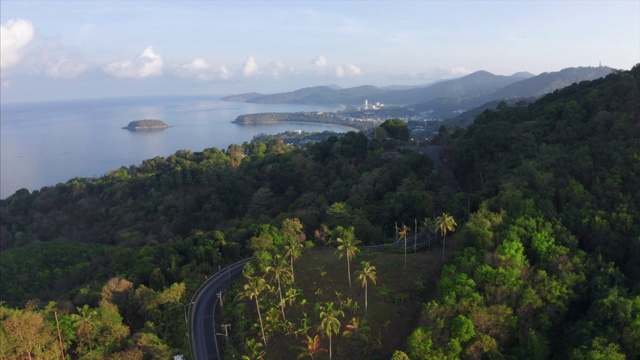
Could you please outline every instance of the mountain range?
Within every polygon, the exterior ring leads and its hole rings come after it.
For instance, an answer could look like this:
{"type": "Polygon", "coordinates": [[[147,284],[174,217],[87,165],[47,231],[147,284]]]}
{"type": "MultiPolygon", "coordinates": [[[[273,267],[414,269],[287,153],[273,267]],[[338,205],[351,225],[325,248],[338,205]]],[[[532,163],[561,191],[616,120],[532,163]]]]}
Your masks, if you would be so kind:
{"type": "Polygon", "coordinates": [[[470,109],[495,100],[517,98],[535,98],[577,82],[596,79],[607,75],[615,70],[605,66],[597,67],[581,67],[567,68],[560,71],[544,73],[535,76],[527,72],[521,72],[508,76],[496,75],[486,71],[478,71],[457,79],[444,81],[429,85],[407,89],[395,86],[381,87],[366,85],[342,89],[331,86],[321,86],[305,88],[285,93],[270,94],[248,93],[226,97],[222,100],[229,101],[268,104],[338,104],[350,105],[363,104],[367,99],[370,104],[378,102],[388,105],[409,105],[419,110],[432,110],[441,117],[459,109],[470,109]]]}

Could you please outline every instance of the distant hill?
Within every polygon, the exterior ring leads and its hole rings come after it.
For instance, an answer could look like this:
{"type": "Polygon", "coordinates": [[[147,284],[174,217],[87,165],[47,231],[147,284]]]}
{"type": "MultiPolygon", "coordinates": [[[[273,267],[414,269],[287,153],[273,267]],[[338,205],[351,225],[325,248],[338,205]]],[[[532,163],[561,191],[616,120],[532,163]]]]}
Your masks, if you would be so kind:
{"type": "Polygon", "coordinates": [[[510,76],[510,77],[519,78],[530,78],[535,76],[535,75],[528,72],[518,72],[511,75],[510,76]]]}
{"type": "Polygon", "coordinates": [[[335,87],[323,86],[304,88],[291,92],[266,95],[257,94],[253,97],[249,96],[229,96],[222,99],[226,101],[240,101],[252,103],[269,104],[334,104],[338,103],[343,104],[353,104],[362,102],[368,97],[381,94],[389,91],[378,87],[367,85],[344,89],[336,89],[335,87]],[[242,97],[247,98],[242,101],[242,97]]]}
{"type": "Polygon", "coordinates": [[[262,96],[264,95],[256,92],[250,92],[252,93],[247,93],[235,95],[228,96],[223,98],[222,100],[226,101],[237,102],[249,102],[249,100],[262,96]]]}
{"type": "MultiPolygon", "coordinates": [[[[422,111],[429,110],[433,111],[434,115],[443,119],[448,119],[458,115],[456,112],[478,108],[482,108],[485,103],[493,103],[497,104],[501,99],[522,99],[531,100],[565,87],[577,82],[593,80],[604,77],[615,70],[608,67],[578,67],[576,68],[568,68],[557,72],[545,73],[535,76],[527,78],[520,78],[517,76],[525,76],[529,73],[518,73],[510,76],[509,78],[518,80],[495,91],[490,93],[475,97],[471,96],[461,97],[444,97],[419,103],[413,105],[417,111],[422,111]]],[[[484,108],[491,108],[491,105],[484,108]]]]}
{"type": "Polygon", "coordinates": [[[424,102],[440,98],[475,98],[489,94],[495,91],[522,79],[514,77],[495,75],[486,71],[478,71],[458,79],[440,82],[423,88],[418,88],[406,90],[391,91],[386,93],[375,99],[375,101],[392,104],[411,104],[424,102]]]}
{"type": "Polygon", "coordinates": [[[281,103],[296,104],[326,104],[330,103],[353,104],[358,104],[367,99],[371,102],[379,102],[402,105],[422,102],[440,98],[477,98],[491,93],[497,90],[522,79],[521,77],[495,75],[485,71],[479,71],[458,79],[444,81],[425,86],[400,89],[396,87],[378,87],[367,85],[344,89],[338,89],[327,86],[321,86],[305,88],[290,92],[267,95],[252,93],[229,96],[222,99],[226,101],[233,101],[269,104],[281,103]]]}
{"type": "Polygon", "coordinates": [[[615,70],[609,67],[602,66],[600,67],[587,67],[567,68],[557,72],[544,73],[506,86],[487,97],[488,100],[493,100],[505,98],[526,97],[538,97],[569,85],[576,82],[594,80],[605,76],[615,70]]]}
{"type": "Polygon", "coordinates": [[[378,102],[396,105],[411,105],[418,110],[433,110],[440,118],[448,118],[455,111],[472,109],[494,100],[517,98],[535,98],[577,82],[602,78],[614,70],[608,67],[577,67],[564,69],[557,72],[543,73],[536,76],[527,72],[518,72],[508,76],[496,75],[486,71],[478,71],[457,79],[438,82],[427,86],[406,88],[396,86],[380,87],[367,85],[343,89],[332,86],[321,86],[305,88],[290,92],[266,95],[257,93],[240,94],[223,98],[223,100],[266,104],[360,104],[367,100],[371,103],[378,102]]]}

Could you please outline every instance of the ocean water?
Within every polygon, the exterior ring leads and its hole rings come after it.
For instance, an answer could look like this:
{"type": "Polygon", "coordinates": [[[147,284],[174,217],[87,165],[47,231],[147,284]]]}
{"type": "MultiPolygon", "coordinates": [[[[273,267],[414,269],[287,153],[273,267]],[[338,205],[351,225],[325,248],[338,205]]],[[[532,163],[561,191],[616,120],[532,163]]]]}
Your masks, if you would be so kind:
{"type": "Polygon", "coordinates": [[[275,134],[298,129],[310,132],[332,131],[347,132],[348,128],[333,125],[313,124],[284,124],[247,126],[232,124],[233,120],[239,115],[263,112],[334,111],[342,109],[341,105],[273,105],[234,103],[208,97],[141,97],[133,98],[63,101],[35,103],[3,104],[0,108],[0,198],[5,199],[23,187],[32,191],[47,186],[52,186],[76,177],[99,177],[116,168],[140,163],[144,160],[158,156],[168,156],[182,149],[197,151],[212,147],[225,149],[232,144],[241,144],[252,139],[256,134],[275,134]],[[147,132],[131,132],[122,128],[132,121],[142,119],[160,119],[173,127],[161,131],[147,132]]]}

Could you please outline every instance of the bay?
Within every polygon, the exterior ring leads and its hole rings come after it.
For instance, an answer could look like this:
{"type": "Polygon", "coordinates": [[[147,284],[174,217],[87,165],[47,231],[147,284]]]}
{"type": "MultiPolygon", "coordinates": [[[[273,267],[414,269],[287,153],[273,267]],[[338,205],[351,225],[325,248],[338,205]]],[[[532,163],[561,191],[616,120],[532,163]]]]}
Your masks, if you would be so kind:
{"type": "Polygon", "coordinates": [[[211,97],[176,97],[147,97],[6,104],[0,106],[0,198],[4,199],[22,188],[33,190],[67,181],[75,177],[98,177],[120,167],[140,164],[144,160],[159,156],[166,157],[181,149],[197,151],[213,147],[225,149],[232,144],[241,144],[259,134],[274,134],[295,130],[311,132],[331,131],[346,132],[349,128],[333,125],[298,123],[247,126],[232,124],[233,120],[239,115],[264,112],[339,111],[342,105],[270,105],[227,102],[211,97]],[[164,121],[172,127],[161,131],[145,132],[133,132],[121,129],[131,121],[143,119],[158,119],[164,121]]]}

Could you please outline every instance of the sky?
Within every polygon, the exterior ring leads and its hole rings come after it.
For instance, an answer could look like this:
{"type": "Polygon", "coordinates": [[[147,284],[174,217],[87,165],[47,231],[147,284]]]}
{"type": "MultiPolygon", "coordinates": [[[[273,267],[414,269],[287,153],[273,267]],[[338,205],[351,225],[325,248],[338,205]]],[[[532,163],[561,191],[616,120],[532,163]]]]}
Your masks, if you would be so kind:
{"type": "Polygon", "coordinates": [[[320,1],[29,1],[1,0],[0,5],[1,40],[0,65],[1,103],[130,96],[185,95],[219,96],[249,92],[274,93],[321,85],[348,87],[363,85],[420,85],[484,70],[499,75],[509,75],[522,71],[538,74],[570,67],[602,65],[627,70],[640,62],[640,0],[603,1],[320,1]]]}

